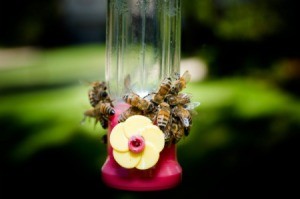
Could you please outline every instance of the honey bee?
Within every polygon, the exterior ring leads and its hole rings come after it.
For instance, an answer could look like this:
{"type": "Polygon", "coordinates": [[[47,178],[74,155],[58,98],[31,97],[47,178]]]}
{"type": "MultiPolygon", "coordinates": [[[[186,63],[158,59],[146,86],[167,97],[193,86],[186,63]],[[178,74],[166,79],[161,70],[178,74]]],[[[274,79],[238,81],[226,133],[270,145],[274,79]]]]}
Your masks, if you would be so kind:
{"type": "Polygon", "coordinates": [[[188,70],[184,72],[183,75],[174,81],[171,87],[170,92],[174,94],[177,94],[185,88],[186,88],[186,84],[190,81],[191,77],[191,75],[188,70]]]}
{"type": "Polygon", "coordinates": [[[169,124],[168,126],[167,124],[166,130],[165,128],[164,135],[165,143],[169,143],[168,144],[172,143],[172,139],[173,137],[171,131],[171,124],[169,124]]]}
{"type": "Polygon", "coordinates": [[[103,129],[109,128],[108,127],[108,117],[103,115],[97,117],[99,118],[97,119],[100,123],[103,129]]]}
{"type": "Polygon", "coordinates": [[[153,123],[155,123],[157,116],[157,111],[153,111],[155,112],[148,112],[144,114],[144,115],[150,119],[153,123]]]}
{"type": "Polygon", "coordinates": [[[149,101],[145,99],[134,93],[124,94],[123,99],[124,101],[132,106],[136,107],[141,110],[147,112],[154,111],[155,109],[155,107],[152,102],[149,101]]]}
{"type": "Polygon", "coordinates": [[[178,105],[176,106],[172,109],[172,111],[174,116],[179,118],[184,127],[186,128],[190,126],[192,122],[191,114],[189,110],[185,109],[182,105],[178,105]]]}
{"type": "Polygon", "coordinates": [[[174,136],[175,142],[177,142],[184,136],[182,135],[187,136],[189,135],[192,123],[192,115],[198,114],[197,113],[194,109],[201,104],[199,103],[201,102],[189,102],[189,103],[182,105],[184,104],[179,104],[175,106],[172,110],[172,114],[174,115],[174,118],[178,118],[180,121],[175,122],[171,123],[178,124],[178,130],[175,130],[175,126],[172,128],[174,129],[172,132],[174,136]]]}
{"type": "Polygon", "coordinates": [[[187,126],[189,127],[185,127],[184,130],[184,135],[187,136],[188,136],[190,132],[191,126],[187,126]]]}
{"type": "Polygon", "coordinates": [[[141,110],[136,107],[132,106],[130,107],[119,115],[118,119],[118,123],[123,122],[129,117],[133,115],[140,115],[142,114],[142,110],[141,110]]]}
{"type": "Polygon", "coordinates": [[[97,115],[106,115],[110,116],[115,114],[115,112],[113,108],[112,108],[110,103],[98,103],[94,109],[95,110],[97,115]]]}
{"type": "Polygon", "coordinates": [[[99,102],[94,108],[86,110],[84,113],[84,118],[83,120],[84,122],[86,117],[91,117],[95,118],[95,124],[99,121],[102,127],[105,129],[108,127],[108,122],[109,116],[111,116],[115,114],[115,112],[113,108],[112,108],[110,103],[99,102]]]}
{"type": "Polygon", "coordinates": [[[163,102],[158,106],[160,107],[157,114],[157,123],[158,127],[162,130],[164,130],[169,122],[170,118],[170,115],[171,113],[169,104],[165,102],[163,102]]]}
{"type": "Polygon", "coordinates": [[[167,78],[165,78],[160,85],[159,89],[158,89],[157,93],[154,94],[152,99],[150,100],[153,102],[157,104],[159,104],[163,101],[165,97],[168,93],[171,87],[172,81],[171,83],[171,78],[169,77],[167,78]]]}
{"type": "Polygon", "coordinates": [[[85,121],[86,117],[91,117],[95,118],[95,124],[96,126],[97,122],[101,122],[100,123],[102,127],[102,128],[106,129],[108,126],[108,117],[102,114],[98,114],[100,113],[96,110],[98,109],[93,108],[91,109],[89,109],[84,112],[84,117],[82,121],[82,123],[85,121]]]}
{"type": "Polygon", "coordinates": [[[183,105],[187,104],[191,102],[190,95],[189,95],[185,93],[180,93],[177,95],[170,94],[166,96],[166,100],[169,104],[171,106],[179,105],[183,105]]]}
{"type": "Polygon", "coordinates": [[[184,127],[183,129],[182,123],[178,122],[173,122],[171,127],[171,131],[173,138],[173,143],[178,143],[184,135],[184,127]]]}
{"type": "Polygon", "coordinates": [[[88,95],[89,101],[92,107],[95,107],[101,100],[105,100],[108,96],[106,83],[104,81],[100,82],[98,81],[96,81],[91,83],[92,88],[88,91],[88,95]]]}

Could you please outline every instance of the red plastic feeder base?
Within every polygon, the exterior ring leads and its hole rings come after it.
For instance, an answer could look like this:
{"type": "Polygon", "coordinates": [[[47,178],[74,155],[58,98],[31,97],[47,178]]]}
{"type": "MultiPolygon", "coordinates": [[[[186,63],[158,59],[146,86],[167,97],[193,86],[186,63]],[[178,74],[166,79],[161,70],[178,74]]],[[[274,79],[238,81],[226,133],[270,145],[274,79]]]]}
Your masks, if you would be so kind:
{"type": "Polygon", "coordinates": [[[131,169],[126,169],[119,166],[111,157],[107,157],[106,161],[102,168],[102,178],[105,183],[109,186],[118,189],[136,191],[152,191],[159,190],[168,189],[172,188],[176,186],[181,182],[182,176],[182,170],[180,166],[177,161],[172,160],[168,159],[166,155],[172,151],[175,146],[171,146],[170,148],[165,148],[161,153],[161,157],[159,161],[156,166],[150,169],[145,170],[131,169]]]}
{"type": "MultiPolygon", "coordinates": [[[[165,148],[161,151],[159,160],[155,166],[151,168],[146,170],[130,169],[126,169],[120,166],[114,159],[112,153],[112,148],[108,141],[108,155],[106,160],[104,164],[101,169],[102,177],[103,182],[110,187],[123,190],[136,191],[155,191],[174,188],[181,182],[182,178],[182,169],[177,160],[176,145],[165,146],[165,148]]],[[[115,115],[110,119],[109,134],[112,128],[117,124],[117,120],[118,116],[124,109],[124,107],[119,107],[116,111],[115,115]]]]}

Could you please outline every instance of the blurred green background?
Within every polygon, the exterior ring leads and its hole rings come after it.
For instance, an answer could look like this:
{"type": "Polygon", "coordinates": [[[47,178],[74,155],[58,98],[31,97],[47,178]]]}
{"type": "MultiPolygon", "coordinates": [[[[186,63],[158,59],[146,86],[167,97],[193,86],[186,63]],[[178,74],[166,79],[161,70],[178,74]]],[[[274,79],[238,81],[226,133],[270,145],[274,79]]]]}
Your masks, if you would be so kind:
{"type": "Polygon", "coordinates": [[[47,196],[64,196],[103,197],[107,193],[112,198],[152,198],[157,196],[175,198],[183,198],[194,192],[199,198],[218,197],[277,196],[281,194],[286,197],[291,194],[298,194],[299,160],[300,107],[299,98],[300,57],[299,52],[299,1],[285,0],[196,0],[182,1],[182,69],[191,69],[193,79],[184,91],[193,94],[192,100],[202,102],[196,109],[197,113],[193,118],[193,124],[190,135],[179,142],[177,149],[179,162],[183,169],[182,183],[176,188],[159,192],[139,193],[111,189],[102,183],[100,170],[106,158],[106,145],[101,142],[101,136],[107,132],[100,125],[94,126],[93,121],[88,121],[81,126],[82,113],[89,107],[86,81],[104,80],[105,54],[105,22],[106,0],[53,0],[45,1],[31,0],[23,1],[12,0],[1,2],[0,9],[0,198],[11,198],[15,196],[43,197],[47,196]]]}

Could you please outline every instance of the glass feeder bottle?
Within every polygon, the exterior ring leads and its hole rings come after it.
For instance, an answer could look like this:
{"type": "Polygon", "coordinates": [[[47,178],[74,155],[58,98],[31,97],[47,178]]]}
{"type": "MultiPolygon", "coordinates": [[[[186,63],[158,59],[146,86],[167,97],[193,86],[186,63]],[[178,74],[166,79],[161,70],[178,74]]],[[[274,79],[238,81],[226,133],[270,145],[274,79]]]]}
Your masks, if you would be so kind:
{"type": "MultiPolygon", "coordinates": [[[[181,22],[181,0],[107,0],[107,7],[106,36],[106,66],[105,75],[109,93],[113,101],[116,114],[110,119],[108,131],[108,139],[111,131],[118,122],[118,115],[122,113],[128,106],[122,99],[123,95],[129,92],[133,92],[142,97],[144,97],[151,93],[155,92],[164,78],[171,77],[175,72],[180,73],[181,22]]],[[[112,149],[108,141],[107,149],[108,153],[107,158],[101,170],[103,180],[108,186],[119,189],[138,191],[148,191],[166,189],[174,187],[181,181],[181,176],[182,170],[180,165],[177,160],[176,149],[176,145],[166,146],[160,154],[160,158],[155,167],[147,170],[126,169],[119,166],[114,160],[112,156],[112,149]]]]}

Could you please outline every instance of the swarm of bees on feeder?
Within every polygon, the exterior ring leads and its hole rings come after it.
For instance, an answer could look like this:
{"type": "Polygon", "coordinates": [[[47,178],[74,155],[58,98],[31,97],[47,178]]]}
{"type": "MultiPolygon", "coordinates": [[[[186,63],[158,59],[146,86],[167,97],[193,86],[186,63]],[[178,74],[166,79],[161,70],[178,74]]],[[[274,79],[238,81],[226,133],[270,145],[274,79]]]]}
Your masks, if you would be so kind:
{"type": "MultiPolygon", "coordinates": [[[[123,122],[132,115],[143,115],[147,117],[162,130],[165,136],[165,142],[168,144],[175,144],[179,142],[182,137],[189,135],[192,122],[192,114],[196,112],[193,111],[201,103],[197,102],[191,102],[191,95],[182,92],[191,78],[189,71],[185,71],[181,77],[177,72],[172,78],[170,77],[165,78],[161,83],[157,91],[149,94],[143,98],[129,89],[130,80],[129,76],[126,77],[124,82],[129,92],[126,93],[122,98],[130,107],[127,109],[118,116],[118,123],[123,122]]],[[[87,116],[95,119],[95,123],[100,122],[102,128],[106,129],[108,126],[109,118],[115,114],[113,102],[108,93],[106,83],[96,81],[91,83],[91,88],[88,92],[89,101],[92,108],[85,111],[83,120],[84,122],[87,116]]],[[[106,134],[102,137],[105,144],[106,142],[106,134]]]]}
{"type": "Polygon", "coordinates": [[[123,122],[129,117],[133,115],[142,115],[146,116],[151,119],[153,123],[157,125],[164,133],[165,137],[165,141],[168,145],[172,143],[174,144],[178,143],[181,138],[189,135],[192,122],[192,118],[193,110],[201,103],[197,102],[191,102],[191,95],[181,92],[185,87],[186,89],[186,84],[190,81],[191,77],[190,71],[185,71],[181,77],[176,73],[173,78],[169,77],[165,78],[161,83],[157,91],[146,96],[142,97],[137,94],[133,92],[128,93],[123,96],[123,100],[131,106],[126,110],[120,115],[119,114],[118,122],[123,122]]]}

